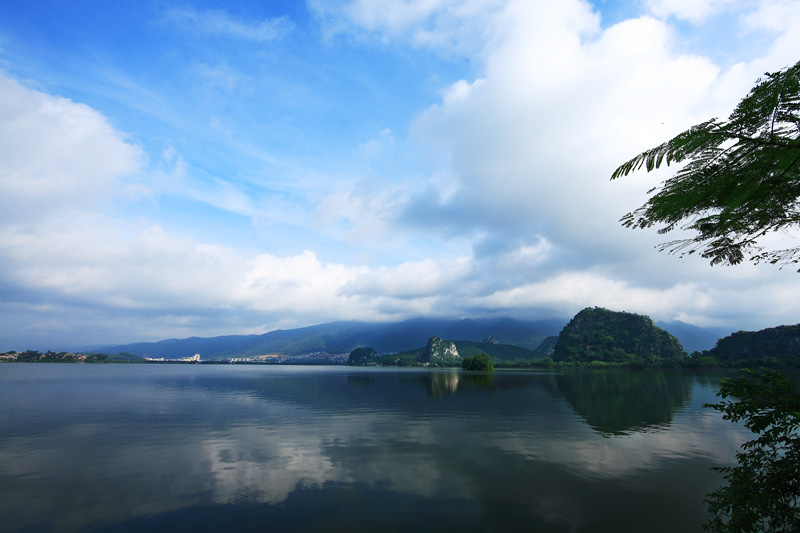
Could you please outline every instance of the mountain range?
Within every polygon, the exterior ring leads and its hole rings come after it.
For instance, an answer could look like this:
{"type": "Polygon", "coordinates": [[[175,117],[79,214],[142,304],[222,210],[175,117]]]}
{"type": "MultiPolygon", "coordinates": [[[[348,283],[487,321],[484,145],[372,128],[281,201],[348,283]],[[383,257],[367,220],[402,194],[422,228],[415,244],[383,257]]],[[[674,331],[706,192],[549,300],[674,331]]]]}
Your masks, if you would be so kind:
{"type": "MultiPolygon", "coordinates": [[[[453,319],[417,318],[391,323],[374,323],[355,321],[341,321],[288,330],[277,330],[259,335],[235,335],[206,338],[196,337],[98,347],[94,351],[108,353],[130,353],[145,357],[176,359],[199,353],[204,360],[211,360],[232,357],[248,357],[267,354],[296,355],[320,352],[344,354],[360,347],[370,346],[380,353],[395,353],[424,346],[432,336],[462,341],[480,342],[488,337],[492,337],[502,344],[513,345],[532,350],[536,349],[546,337],[556,336],[570,320],[566,318],[554,318],[534,320],[519,320],[507,317],[497,318],[475,318],[453,319]]],[[[687,352],[712,348],[719,338],[729,334],[730,330],[715,328],[702,328],[677,321],[655,323],[678,338],[687,352]]]]}

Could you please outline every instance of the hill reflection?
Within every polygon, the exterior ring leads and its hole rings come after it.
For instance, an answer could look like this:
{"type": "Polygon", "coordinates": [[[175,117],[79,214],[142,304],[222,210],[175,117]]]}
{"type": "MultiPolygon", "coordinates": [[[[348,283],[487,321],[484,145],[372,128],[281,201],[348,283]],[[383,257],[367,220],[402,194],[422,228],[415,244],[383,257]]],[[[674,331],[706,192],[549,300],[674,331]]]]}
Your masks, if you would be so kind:
{"type": "Polygon", "coordinates": [[[267,523],[272,530],[327,531],[333,530],[588,531],[697,531],[705,515],[701,497],[720,481],[710,467],[731,461],[747,434],[712,413],[699,414],[701,401],[713,397],[712,385],[680,372],[617,372],[565,373],[506,371],[483,374],[445,370],[146,365],[37,365],[4,366],[0,381],[9,407],[0,418],[0,522],[4,531],[163,531],[169,529],[262,531],[267,523]],[[697,396],[687,407],[688,416],[672,417],[693,393],[697,396]],[[645,430],[635,438],[604,438],[611,434],[645,430]],[[669,424],[664,431],[645,431],[669,424]]]}
{"type": "Polygon", "coordinates": [[[490,372],[462,372],[453,370],[443,371],[434,370],[419,374],[419,378],[426,386],[429,398],[441,398],[445,396],[452,396],[459,392],[471,392],[480,391],[490,395],[494,395],[503,390],[507,391],[538,386],[538,379],[530,379],[535,375],[529,372],[528,377],[505,373],[500,375],[490,372]]]}
{"type": "Polygon", "coordinates": [[[691,399],[692,389],[691,381],[679,373],[640,371],[602,371],[593,370],[569,372],[555,375],[555,383],[572,409],[592,428],[604,435],[619,435],[663,427],[671,423],[674,413],[691,399]]]}
{"type": "Polygon", "coordinates": [[[440,398],[446,396],[451,396],[455,394],[458,388],[460,380],[460,374],[456,371],[431,371],[431,372],[423,374],[420,377],[425,384],[430,398],[440,398]]]}

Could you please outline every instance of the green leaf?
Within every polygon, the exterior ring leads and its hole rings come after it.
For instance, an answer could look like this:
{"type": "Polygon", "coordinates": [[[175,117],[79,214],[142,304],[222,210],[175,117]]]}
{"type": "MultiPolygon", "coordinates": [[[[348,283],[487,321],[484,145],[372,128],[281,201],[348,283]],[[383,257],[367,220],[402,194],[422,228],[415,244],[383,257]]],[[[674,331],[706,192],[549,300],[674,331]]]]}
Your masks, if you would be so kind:
{"type": "Polygon", "coordinates": [[[770,232],[796,229],[800,223],[800,62],[789,68],[765,76],[736,107],[725,122],[712,119],[692,127],[668,141],[642,153],[618,167],[610,179],[617,179],[644,168],[649,172],[666,165],[683,164],[673,176],[649,192],[652,196],[645,204],[619,219],[623,226],[638,229],[661,225],[657,232],[664,234],[679,229],[694,231],[695,236],[665,243],[659,249],[691,254],[697,251],[712,264],[738,264],[748,257],[756,263],[763,261],[786,264],[800,262],[800,246],[781,250],[762,250],[757,240],[770,232]]]}

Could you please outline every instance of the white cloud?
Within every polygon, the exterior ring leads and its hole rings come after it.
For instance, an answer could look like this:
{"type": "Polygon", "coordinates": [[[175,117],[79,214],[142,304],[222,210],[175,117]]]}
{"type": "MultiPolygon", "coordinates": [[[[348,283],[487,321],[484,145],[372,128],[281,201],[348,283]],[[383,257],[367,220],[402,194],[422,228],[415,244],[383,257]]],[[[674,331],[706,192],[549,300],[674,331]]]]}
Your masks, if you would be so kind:
{"type": "MultiPolygon", "coordinates": [[[[608,179],[617,164],[695,122],[700,117],[691,113],[701,105],[719,70],[703,58],[670,55],[668,51],[673,36],[665,24],[649,18],[630,20],[601,33],[596,16],[583,3],[550,4],[543,12],[533,3],[513,3],[504,15],[506,36],[487,57],[487,75],[478,83],[456,82],[440,104],[425,111],[413,130],[420,142],[447,156],[441,158],[461,184],[451,201],[470,213],[471,223],[463,231],[472,231],[476,225],[520,232],[547,232],[544,236],[557,245],[572,245],[591,240],[600,243],[617,234],[617,219],[624,214],[623,199],[644,193],[642,182],[609,183],[608,179]]],[[[628,209],[637,207],[631,199],[628,209]]]]}
{"type": "MultiPolygon", "coordinates": [[[[258,316],[271,317],[273,327],[284,320],[295,326],[298,320],[325,321],[346,317],[368,319],[380,318],[379,302],[344,289],[369,272],[366,267],[323,262],[311,251],[283,257],[267,253],[258,254],[203,242],[190,234],[175,234],[146,219],[132,220],[104,213],[109,199],[140,183],[123,183],[121,179],[130,174],[144,174],[142,152],[113,129],[104,117],[86,106],[29,89],[5,77],[1,81],[0,138],[4,139],[0,161],[0,183],[5,201],[0,236],[0,280],[7,293],[4,311],[38,320],[23,327],[50,335],[64,335],[70,325],[84,322],[75,314],[92,315],[91,309],[106,309],[120,320],[132,313],[148,313],[158,324],[140,322],[138,335],[159,334],[163,324],[188,334],[208,310],[248,314],[250,322],[229,327],[251,330],[258,316]]],[[[162,157],[171,168],[146,179],[158,183],[158,190],[181,194],[232,211],[251,215],[256,212],[251,199],[221,179],[212,194],[191,188],[192,170],[175,149],[167,146],[162,157]]],[[[396,269],[382,268],[375,276],[420,283],[427,272],[402,265],[396,269]]],[[[440,288],[437,281],[421,287],[422,294],[440,288]]],[[[396,283],[397,291],[408,291],[403,282],[396,283]]],[[[347,203],[336,212],[358,206],[347,203]]],[[[435,270],[438,266],[430,260],[426,264],[435,270]]]]}
{"type": "Polygon", "coordinates": [[[395,148],[395,141],[391,129],[387,128],[380,132],[379,136],[359,145],[359,154],[364,158],[370,160],[376,160],[387,152],[392,152],[395,148]]]}
{"type": "Polygon", "coordinates": [[[712,301],[703,289],[692,283],[679,283],[664,289],[635,285],[625,281],[590,272],[567,272],[527,284],[496,292],[482,299],[482,303],[488,307],[511,309],[521,309],[541,307],[555,310],[568,316],[585,307],[600,306],[615,310],[642,313],[668,319],[674,319],[673,313],[678,309],[685,313],[694,311],[698,316],[708,311],[712,301]]]}
{"type": "Polygon", "coordinates": [[[0,239],[0,249],[15,284],[22,288],[51,291],[55,299],[74,297],[91,304],[126,309],[161,310],[240,306],[251,310],[313,313],[320,302],[344,305],[347,299],[337,296],[338,289],[361,272],[364,268],[322,263],[311,252],[285,257],[262,254],[252,257],[227,248],[198,242],[194,238],[171,234],[154,225],[137,228],[125,222],[94,214],[74,215],[67,225],[57,218],[47,217],[28,227],[8,226],[0,239]]]}
{"type": "Polygon", "coordinates": [[[342,293],[352,295],[362,295],[368,298],[395,298],[400,299],[423,298],[435,295],[454,292],[466,281],[470,271],[470,258],[462,257],[442,263],[429,259],[421,261],[406,262],[394,267],[382,266],[371,271],[367,272],[343,286],[342,293]]]}
{"type": "Polygon", "coordinates": [[[392,231],[391,220],[401,205],[407,193],[401,187],[381,179],[362,179],[340,189],[327,193],[320,197],[316,204],[315,222],[320,231],[345,241],[361,245],[379,241],[392,231]]]}
{"type": "Polygon", "coordinates": [[[461,53],[474,52],[480,49],[492,16],[505,4],[504,0],[346,0],[332,2],[323,0],[309,0],[308,6],[324,23],[330,35],[358,32],[376,36],[384,42],[397,41],[409,42],[412,46],[429,48],[441,53],[461,53]]]}
{"type": "Polygon", "coordinates": [[[207,34],[239,39],[261,43],[275,40],[280,38],[291,29],[292,25],[287,18],[266,19],[259,21],[249,21],[238,19],[232,16],[226,10],[217,10],[197,11],[188,7],[170,9],[166,14],[173,21],[207,34]]]}
{"type": "Polygon", "coordinates": [[[764,32],[771,38],[771,45],[764,57],[758,58],[753,61],[753,75],[759,76],[768,71],[772,72],[782,68],[794,65],[798,60],[798,52],[800,48],[800,3],[790,0],[763,0],[759,4],[757,9],[743,16],[744,26],[749,30],[755,33],[764,32]]]}
{"type": "Polygon", "coordinates": [[[141,150],[129,142],[109,124],[107,119],[87,106],[32,90],[5,76],[0,77],[0,183],[3,193],[3,207],[0,217],[12,216],[17,220],[38,217],[47,212],[67,206],[86,206],[111,193],[120,185],[122,179],[139,172],[144,158],[141,150]]]}
{"type": "Polygon", "coordinates": [[[706,20],[710,17],[721,13],[738,5],[744,5],[753,3],[748,0],[646,0],[646,5],[652,12],[656,16],[664,18],[672,16],[690,21],[694,23],[700,23],[706,20]]]}
{"type": "Polygon", "coordinates": [[[199,75],[212,85],[228,91],[234,90],[241,82],[242,78],[242,74],[228,64],[220,63],[212,66],[204,64],[198,65],[197,70],[199,75]]]}
{"type": "MultiPolygon", "coordinates": [[[[438,0],[402,2],[312,2],[311,9],[333,31],[451,54],[468,52],[484,66],[476,79],[454,80],[442,89],[439,103],[420,110],[407,137],[396,124],[369,124],[373,138],[351,148],[356,165],[317,172],[284,168],[280,178],[237,178],[241,168],[229,162],[230,174],[223,177],[160,138],[163,160],[145,161],[143,150],[88,106],[33,90],[7,77],[0,78],[0,284],[8,297],[2,308],[8,316],[38,317],[38,331],[79,322],[89,330],[89,315],[114,328],[110,315],[137,324],[140,337],[246,332],[339,319],[405,318],[417,314],[462,315],[547,308],[564,315],[593,304],[706,324],[756,322],[772,325],[797,315],[800,290],[793,274],[748,266],[715,270],[696,258],[682,261],[652,249],[663,237],[620,228],[618,218],[645,202],[645,192],[673,170],[609,181],[615,166],[707,117],[726,115],[762,72],[795,63],[800,37],[800,9],[796,3],[768,0],[741,19],[751,32],[771,36],[764,56],[727,66],[688,51],[681,30],[670,17],[711,20],[720,10],[745,8],[721,3],[653,3],[653,14],[604,27],[589,3],[575,0],[557,2],[438,0]],[[197,228],[167,224],[132,204],[144,197],[166,205],[165,197],[250,219],[266,237],[246,249],[212,243],[197,228]],[[271,250],[272,238],[293,240],[289,252],[271,250]],[[330,249],[348,248],[333,260],[330,249]]],[[[172,10],[173,20],[207,34],[260,42],[281,38],[286,21],[247,22],[220,11],[198,11],[172,10]]],[[[200,57],[194,71],[225,90],[240,89],[242,67],[200,57]]],[[[234,136],[242,135],[235,122],[225,115],[203,119],[234,136]]],[[[270,168],[279,165],[268,145],[248,154],[270,168]]],[[[302,161],[302,150],[279,161],[302,161]]]]}
{"type": "MultiPolygon", "coordinates": [[[[238,308],[251,311],[284,311],[298,316],[307,313],[329,319],[337,317],[334,305],[345,305],[348,298],[337,295],[337,290],[364,269],[322,263],[310,252],[282,258],[267,254],[256,255],[202,242],[188,235],[176,235],[151,222],[131,220],[104,214],[109,199],[126,190],[125,176],[142,172],[142,153],[110,126],[105,118],[86,106],[29,89],[6,77],[0,80],[0,145],[0,185],[4,201],[0,239],[0,282],[7,289],[9,302],[21,304],[32,294],[46,294],[47,311],[64,313],[63,305],[102,307],[120,312],[137,311],[186,314],[202,313],[209,308],[238,308]],[[317,312],[321,301],[329,311],[317,312]]],[[[164,151],[165,160],[175,168],[167,173],[158,173],[159,188],[186,193],[189,168],[173,148],[164,151]]],[[[254,212],[249,199],[225,182],[219,181],[214,195],[200,199],[232,211],[254,212]]]]}
{"type": "MultiPolygon", "coordinates": [[[[653,251],[653,245],[665,239],[650,232],[633,232],[620,227],[617,218],[645,202],[645,190],[671,174],[671,170],[609,182],[612,169],[636,154],[709,117],[727,115],[752,84],[764,60],[748,64],[740,63],[725,72],[708,58],[683,53],[679,34],[668,23],[649,17],[627,20],[603,30],[587,4],[572,1],[549,5],[512,1],[494,25],[504,31],[495,37],[486,56],[486,74],[476,84],[465,80],[454,83],[438,105],[430,107],[415,124],[413,131],[420,144],[430,146],[440,160],[439,172],[453,177],[455,192],[437,204],[427,192],[424,210],[451,214],[455,211],[470,213],[451,226],[451,231],[480,236],[487,243],[541,238],[548,244],[547,258],[527,270],[535,282],[512,281],[507,287],[497,283],[491,296],[474,296],[486,308],[524,309],[539,306],[571,312],[588,305],[602,305],[672,318],[690,315],[709,325],[714,316],[740,320],[749,313],[778,319],[767,304],[754,309],[745,293],[725,289],[726,284],[749,283],[777,300],[788,286],[794,295],[799,283],[781,274],[781,283],[766,283],[763,276],[776,274],[743,266],[728,270],[710,270],[704,261],[678,259],[653,251]]],[[[431,216],[429,230],[436,230],[443,217],[431,216]]],[[[488,280],[493,270],[486,268],[479,270],[488,280]]],[[[424,209],[410,204],[410,214],[424,209]]]]}
{"type": "Polygon", "coordinates": [[[760,3],[757,9],[746,16],[745,21],[750,29],[756,30],[760,29],[778,32],[785,32],[797,26],[798,17],[800,17],[800,6],[794,0],[767,0],[760,3]]]}

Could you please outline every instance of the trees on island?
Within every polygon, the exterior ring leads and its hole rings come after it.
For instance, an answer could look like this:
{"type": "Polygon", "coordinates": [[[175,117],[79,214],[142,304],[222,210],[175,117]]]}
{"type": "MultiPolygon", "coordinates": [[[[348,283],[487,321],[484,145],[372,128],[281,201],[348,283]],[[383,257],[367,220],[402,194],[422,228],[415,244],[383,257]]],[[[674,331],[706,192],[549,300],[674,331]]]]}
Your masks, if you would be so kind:
{"type": "Polygon", "coordinates": [[[462,360],[462,369],[468,371],[494,371],[494,364],[491,357],[483,352],[482,354],[472,355],[467,357],[462,360]]]}

